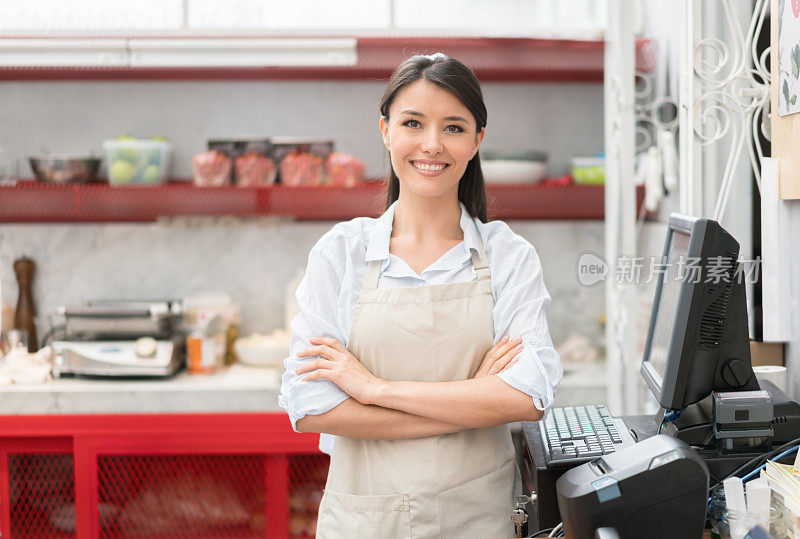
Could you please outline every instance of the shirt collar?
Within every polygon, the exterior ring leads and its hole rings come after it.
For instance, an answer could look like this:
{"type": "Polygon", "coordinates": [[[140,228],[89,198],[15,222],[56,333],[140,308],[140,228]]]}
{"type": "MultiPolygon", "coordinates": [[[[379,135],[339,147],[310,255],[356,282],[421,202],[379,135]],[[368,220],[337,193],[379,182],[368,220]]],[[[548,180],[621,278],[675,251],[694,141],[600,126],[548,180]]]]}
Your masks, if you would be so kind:
{"type": "MultiPolygon", "coordinates": [[[[367,261],[388,259],[390,254],[389,249],[393,220],[397,202],[396,200],[377,220],[370,234],[368,242],[366,258],[367,261]]],[[[471,249],[478,250],[479,234],[475,220],[470,215],[463,203],[459,202],[461,209],[460,226],[462,230],[464,238],[463,245],[465,255],[468,259],[471,249]]]]}

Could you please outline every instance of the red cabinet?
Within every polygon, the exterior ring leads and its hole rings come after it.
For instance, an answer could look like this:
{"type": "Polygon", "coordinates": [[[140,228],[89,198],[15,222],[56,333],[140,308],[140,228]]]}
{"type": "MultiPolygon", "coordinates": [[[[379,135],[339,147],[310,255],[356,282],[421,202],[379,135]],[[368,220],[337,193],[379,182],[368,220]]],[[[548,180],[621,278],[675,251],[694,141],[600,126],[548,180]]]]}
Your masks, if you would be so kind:
{"type": "Polygon", "coordinates": [[[5,537],[301,537],[313,534],[318,504],[327,475],[328,457],[317,450],[318,435],[294,433],[284,413],[169,414],[52,416],[0,416],[0,533],[5,537]]]}

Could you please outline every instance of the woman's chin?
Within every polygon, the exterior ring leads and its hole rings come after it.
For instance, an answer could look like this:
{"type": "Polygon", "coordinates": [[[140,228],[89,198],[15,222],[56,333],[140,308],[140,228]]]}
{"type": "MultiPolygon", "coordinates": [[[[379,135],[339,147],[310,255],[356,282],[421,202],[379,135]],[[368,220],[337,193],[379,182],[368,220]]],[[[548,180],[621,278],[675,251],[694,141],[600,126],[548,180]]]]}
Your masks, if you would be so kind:
{"type": "Polygon", "coordinates": [[[458,183],[450,184],[440,183],[427,178],[427,181],[416,181],[412,183],[407,183],[406,185],[409,192],[417,196],[434,197],[438,197],[443,196],[453,190],[457,190],[458,183]]]}

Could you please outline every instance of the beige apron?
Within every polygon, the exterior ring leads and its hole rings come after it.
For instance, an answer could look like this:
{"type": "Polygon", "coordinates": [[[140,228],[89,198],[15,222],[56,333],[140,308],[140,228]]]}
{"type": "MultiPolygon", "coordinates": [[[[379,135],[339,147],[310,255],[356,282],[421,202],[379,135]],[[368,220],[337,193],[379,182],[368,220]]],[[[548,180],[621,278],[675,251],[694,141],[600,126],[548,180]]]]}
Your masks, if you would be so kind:
{"type": "MultiPolygon", "coordinates": [[[[514,451],[508,424],[416,439],[388,440],[365,440],[336,436],[325,492],[320,505],[317,532],[319,538],[483,538],[514,537],[514,530],[510,520],[514,483],[514,451]]],[[[472,378],[493,343],[494,331],[492,313],[494,305],[489,267],[483,246],[479,240],[479,253],[471,252],[473,266],[478,277],[478,281],[388,289],[377,289],[382,260],[369,261],[363,288],[354,312],[348,348],[374,375],[387,380],[422,381],[452,381],[472,378]]]]}

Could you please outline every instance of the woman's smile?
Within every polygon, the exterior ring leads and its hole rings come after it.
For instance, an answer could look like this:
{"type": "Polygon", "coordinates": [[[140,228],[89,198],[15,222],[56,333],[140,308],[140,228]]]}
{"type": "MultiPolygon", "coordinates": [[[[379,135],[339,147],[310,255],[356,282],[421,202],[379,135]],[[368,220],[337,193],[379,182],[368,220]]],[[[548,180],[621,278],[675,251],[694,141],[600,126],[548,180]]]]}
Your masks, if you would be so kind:
{"type": "Polygon", "coordinates": [[[432,177],[440,175],[449,165],[446,163],[439,161],[424,160],[410,160],[411,164],[418,173],[424,176],[432,177]]]}

